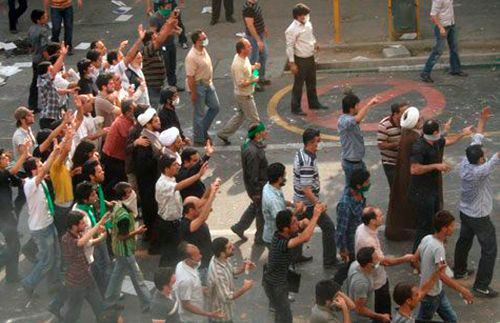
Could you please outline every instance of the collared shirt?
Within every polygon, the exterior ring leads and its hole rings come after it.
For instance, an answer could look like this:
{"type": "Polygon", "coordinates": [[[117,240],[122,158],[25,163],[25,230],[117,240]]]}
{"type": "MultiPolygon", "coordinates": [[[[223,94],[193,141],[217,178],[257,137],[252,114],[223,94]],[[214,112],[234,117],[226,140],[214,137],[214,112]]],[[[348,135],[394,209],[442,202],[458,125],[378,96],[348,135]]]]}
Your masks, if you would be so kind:
{"type": "Polygon", "coordinates": [[[15,131],[12,138],[13,152],[14,158],[16,161],[19,157],[18,150],[20,145],[24,144],[25,141],[28,140],[32,143],[29,147],[31,147],[31,151],[36,145],[36,140],[32,131],[31,127],[28,127],[28,129],[25,129],[21,127],[18,127],[15,131]]]}
{"type": "Polygon", "coordinates": [[[286,43],[286,52],[289,62],[294,62],[294,56],[305,58],[312,57],[315,53],[316,39],[313,33],[313,27],[310,21],[308,21],[304,24],[303,24],[297,20],[294,20],[285,31],[286,43]]]}
{"type": "Polygon", "coordinates": [[[28,31],[28,36],[29,42],[31,46],[32,52],[32,61],[37,64],[44,60],[43,53],[47,48],[49,42],[49,38],[51,33],[49,27],[46,25],[33,24],[28,31]]]}
{"type": "Polygon", "coordinates": [[[337,229],[335,233],[336,237],[337,247],[341,250],[346,250],[355,255],[355,235],[357,227],[362,223],[362,212],[366,205],[366,199],[363,197],[361,201],[356,200],[352,194],[352,189],[348,187],[345,188],[342,196],[336,208],[337,216],[337,229]]]}
{"type": "MultiPolygon", "coordinates": [[[[190,301],[191,304],[202,309],[204,308],[204,302],[202,286],[198,270],[191,267],[186,264],[184,260],[177,264],[175,273],[176,277],[176,282],[174,288],[178,301],[190,301]]],[[[179,311],[181,322],[200,322],[204,321],[204,318],[186,310],[180,305],[179,311]]]]}
{"type": "Polygon", "coordinates": [[[210,300],[209,306],[209,310],[212,311],[222,310],[225,315],[223,319],[212,319],[212,321],[223,322],[233,320],[234,315],[233,306],[233,299],[235,290],[234,277],[234,268],[228,259],[222,261],[214,256],[211,260],[208,269],[207,279],[208,283],[209,295],[208,299],[210,300]]]}
{"type": "Polygon", "coordinates": [[[40,230],[46,228],[53,223],[53,217],[50,215],[48,205],[47,199],[44,190],[43,185],[47,185],[43,179],[37,186],[36,181],[36,177],[32,177],[26,179],[23,187],[27,202],[29,215],[28,220],[28,226],[30,231],[35,231],[40,230]]]}
{"type": "Polygon", "coordinates": [[[269,182],[263,187],[262,198],[262,213],[265,221],[264,225],[263,236],[263,240],[267,243],[271,243],[273,236],[275,231],[277,231],[276,224],[276,216],[278,212],[286,209],[286,202],[282,190],[278,189],[273,186],[269,182]]]}
{"type": "Polygon", "coordinates": [[[311,316],[309,322],[312,323],[339,323],[343,322],[343,314],[339,309],[335,308],[330,308],[316,304],[311,310],[311,316]]]}
{"type": "MultiPolygon", "coordinates": [[[[461,212],[470,217],[478,218],[490,215],[493,209],[493,194],[490,180],[490,176],[493,172],[496,165],[500,164],[500,160],[497,153],[482,165],[476,164],[477,165],[470,164],[466,157],[464,157],[460,165],[461,192],[459,208],[461,212]]],[[[482,145],[482,141],[485,137],[481,134],[477,133],[473,137],[471,145],[482,145]]]]}
{"type": "Polygon", "coordinates": [[[38,76],[37,83],[39,102],[39,107],[41,111],[41,116],[44,118],[54,119],[57,120],[61,119],[61,111],[60,98],[50,73],[46,73],[46,74],[38,76]]]}
{"type": "Polygon", "coordinates": [[[441,23],[444,27],[447,27],[455,24],[454,12],[453,5],[453,0],[432,0],[432,5],[430,13],[431,16],[438,16],[441,23]]]}
{"type": "MultiPolygon", "coordinates": [[[[384,254],[381,248],[380,242],[377,235],[377,231],[371,229],[368,225],[362,224],[357,227],[355,234],[355,255],[362,247],[373,247],[375,250],[375,254],[379,262],[384,258],[384,254]]],[[[375,290],[379,289],[386,283],[387,279],[387,274],[383,265],[377,267],[372,274],[373,276],[373,286],[375,290]]]]}
{"type": "Polygon", "coordinates": [[[248,57],[241,58],[239,54],[235,54],[231,67],[231,71],[233,82],[235,95],[248,96],[252,95],[254,91],[254,85],[250,84],[246,86],[241,86],[242,84],[251,80],[252,78],[252,66],[248,57]]]}
{"type": "Polygon", "coordinates": [[[415,318],[413,317],[409,317],[405,316],[398,311],[400,310],[397,310],[391,321],[393,323],[413,323],[415,322],[415,318]]]}
{"type": "Polygon", "coordinates": [[[355,117],[347,114],[343,114],[339,117],[337,127],[339,132],[341,145],[342,147],[341,158],[350,161],[355,162],[359,162],[364,158],[365,152],[364,140],[359,124],[356,122],[355,117]]]}
{"type": "MultiPolygon", "coordinates": [[[[149,97],[147,81],[143,72],[142,68],[137,68],[135,67],[131,64],[128,65],[128,70],[132,71],[135,75],[141,79],[146,81],[146,85],[144,90],[139,98],[135,99],[137,104],[142,104],[146,105],[151,106],[149,97]]],[[[131,84],[132,83],[129,78],[129,84],[131,84]]],[[[139,86],[135,87],[138,88],[138,87],[139,86]]]]}
{"type": "Polygon", "coordinates": [[[115,119],[110,128],[105,141],[103,148],[103,152],[107,155],[114,158],[125,161],[126,157],[126,142],[129,130],[135,122],[122,114],[115,119]]]}
{"type": "Polygon", "coordinates": [[[84,252],[84,247],[77,246],[80,236],[76,236],[68,230],[63,236],[61,240],[61,250],[65,267],[66,268],[64,274],[65,282],[68,287],[86,287],[91,283],[92,279],[90,271],[90,266],[84,252]]]}
{"type": "MultiPolygon", "coordinates": [[[[201,52],[199,51],[193,46],[188,53],[185,59],[185,64],[186,76],[193,76],[196,82],[201,81],[207,85],[209,85],[212,83],[213,73],[213,68],[211,59],[206,49],[204,47],[201,52]]],[[[189,90],[195,90],[194,88],[189,90]]]]}
{"type": "Polygon", "coordinates": [[[307,206],[312,206],[312,202],[307,199],[302,190],[305,187],[310,187],[314,195],[318,198],[320,190],[320,182],[317,164],[316,163],[316,155],[310,153],[303,148],[302,148],[297,151],[294,160],[293,172],[294,176],[293,182],[294,194],[293,198],[294,202],[303,202],[307,206]]]}
{"type": "MultiPolygon", "coordinates": [[[[387,116],[380,121],[378,125],[377,140],[378,143],[399,143],[401,136],[401,127],[393,123],[391,116],[387,116]]],[[[388,149],[380,149],[383,164],[393,165],[397,164],[398,153],[399,149],[399,145],[394,148],[388,149]]]]}
{"type": "Polygon", "coordinates": [[[174,177],[167,177],[166,175],[162,174],[156,183],[155,188],[155,198],[158,204],[158,213],[161,218],[166,221],[172,221],[177,220],[181,218],[182,210],[182,206],[181,199],[179,191],[175,189],[176,181],[174,177]]]}
{"type": "MultiPolygon", "coordinates": [[[[437,141],[432,144],[428,143],[422,136],[413,143],[410,155],[410,163],[413,164],[429,165],[439,163],[441,163],[446,140],[442,137],[437,141]]],[[[420,192],[426,194],[434,194],[437,192],[439,185],[439,179],[440,171],[435,170],[419,175],[411,175],[410,191],[411,193],[420,192]]]]}

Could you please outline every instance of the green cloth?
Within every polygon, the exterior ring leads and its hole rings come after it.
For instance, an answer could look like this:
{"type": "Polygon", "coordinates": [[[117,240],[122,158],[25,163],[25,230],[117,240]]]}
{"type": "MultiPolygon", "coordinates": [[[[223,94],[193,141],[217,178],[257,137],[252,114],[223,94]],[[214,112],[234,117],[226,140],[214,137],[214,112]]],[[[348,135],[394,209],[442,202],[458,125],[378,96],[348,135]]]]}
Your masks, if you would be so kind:
{"type": "MultiPolygon", "coordinates": [[[[107,210],[106,201],[105,199],[103,190],[101,185],[99,184],[97,184],[97,190],[99,202],[99,219],[100,219],[106,214],[107,210]]],[[[104,227],[107,229],[111,229],[112,225],[111,221],[109,220],[105,223],[104,227]]]]}
{"type": "Polygon", "coordinates": [[[266,130],[265,126],[261,121],[256,127],[251,130],[248,131],[247,136],[245,140],[242,145],[242,149],[245,150],[248,148],[249,144],[252,139],[251,138],[255,137],[255,135],[266,130]]]}
{"type": "Polygon", "coordinates": [[[91,222],[91,226],[94,227],[97,223],[97,221],[95,215],[95,209],[93,205],[83,204],[77,204],[76,207],[81,210],[85,212],[89,218],[91,222]]]}
{"type": "Polygon", "coordinates": [[[53,217],[55,213],[55,209],[51,194],[50,193],[47,185],[43,179],[41,182],[41,183],[47,201],[49,213],[53,217]]]}
{"type": "Polygon", "coordinates": [[[128,221],[128,233],[132,232],[135,228],[135,221],[133,215],[127,211],[127,209],[122,206],[121,203],[117,203],[113,209],[111,234],[112,236],[112,249],[115,256],[121,256],[128,257],[134,255],[136,247],[136,242],[135,237],[130,237],[125,240],[121,240],[118,238],[120,231],[118,225],[119,221],[128,221]]]}

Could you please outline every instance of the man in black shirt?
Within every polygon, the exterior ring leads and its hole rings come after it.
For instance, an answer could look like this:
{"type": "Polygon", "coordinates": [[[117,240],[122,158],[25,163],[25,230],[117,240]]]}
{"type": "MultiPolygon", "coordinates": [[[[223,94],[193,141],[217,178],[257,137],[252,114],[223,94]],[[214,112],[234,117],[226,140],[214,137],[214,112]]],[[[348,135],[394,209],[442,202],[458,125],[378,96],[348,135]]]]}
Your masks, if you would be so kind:
{"type": "Polygon", "coordinates": [[[314,207],[313,215],[307,226],[303,231],[299,233],[299,222],[296,217],[289,209],[279,211],[276,217],[276,225],[277,229],[272,240],[271,247],[268,258],[268,262],[264,269],[263,282],[264,290],[270,302],[270,307],[275,309],[275,323],[292,323],[293,319],[290,307],[288,296],[289,289],[287,277],[288,277],[288,269],[291,263],[291,249],[295,248],[310,240],[314,232],[314,229],[320,217],[326,210],[326,205],[317,202],[314,207]]]}
{"type": "Polygon", "coordinates": [[[176,297],[173,288],[176,278],[174,269],[170,267],[159,267],[154,275],[154,283],[156,288],[154,291],[151,309],[151,318],[153,323],[180,323],[179,313],[178,315],[179,302],[176,297]]]}
{"type": "Polygon", "coordinates": [[[176,127],[179,131],[181,137],[184,142],[190,144],[190,140],[186,138],[182,130],[179,119],[176,112],[176,106],[179,105],[180,99],[177,92],[176,88],[172,87],[163,87],[160,92],[160,97],[158,111],[158,115],[160,119],[161,125],[160,133],[161,132],[172,127],[176,127]]]}
{"type": "MultiPolygon", "coordinates": [[[[198,173],[202,165],[209,160],[214,151],[214,149],[210,141],[207,141],[205,148],[205,154],[201,159],[197,150],[189,147],[183,150],[181,154],[182,165],[176,177],[177,182],[181,182],[181,181],[190,177],[198,173]]],[[[183,200],[190,196],[194,196],[200,198],[204,197],[206,190],[204,183],[200,180],[197,180],[196,182],[180,191],[181,196],[183,200]]]]}
{"type": "MultiPolygon", "coordinates": [[[[452,136],[445,137],[441,134],[439,123],[434,120],[427,120],[423,126],[423,135],[413,144],[410,156],[410,160],[411,166],[410,171],[412,175],[409,190],[409,198],[415,210],[417,217],[417,230],[413,250],[415,252],[423,237],[433,233],[433,215],[443,207],[442,188],[442,172],[446,172],[450,170],[450,166],[443,162],[444,147],[455,143],[464,137],[472,134],[471,127],[464,128],[460,134],[452,136]]],[[[451,125],[449,121],[444,127],[445,133],[451,125]]]]}

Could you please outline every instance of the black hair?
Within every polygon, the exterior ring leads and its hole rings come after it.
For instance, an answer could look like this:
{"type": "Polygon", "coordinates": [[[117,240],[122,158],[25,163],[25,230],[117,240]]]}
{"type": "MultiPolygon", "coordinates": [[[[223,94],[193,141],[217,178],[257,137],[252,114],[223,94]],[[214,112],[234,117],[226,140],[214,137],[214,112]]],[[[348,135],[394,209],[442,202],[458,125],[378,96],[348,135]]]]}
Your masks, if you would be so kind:
{"type": "Polygon", "coordinates": [[[58,59],[60,55],[58,54],[54,54],[50,56],[49,57],[49,62],[53,65],[55,64],[58,59]]]}
{"type": "Polygon", "coordinates": [[[121,100],[121,105],[120,110],[121,108],[121,113],[124,115],[134,108],[135,103],[133,99],[126,99],[122,101],[121,100]]]}
{"type": "Polygon", "coordinates": [[[89,159],[89,153],[90,153],[96,149],[95,145],[91,142],[86,140],[83,140],[76,146],[75,151],[72,158],[73,168],[83,166],[89,159]]]}
{"type": "Polygon", "coordinates": [[[46,140],[47,140],[50,135],[52,131],[53,130],[45,128],[40,130],[39,131],[36,136],[36,141],[38,145],[40,145],[46,140]]]}
{"type": "Polygon", "coordinates": [[[286,209],[278,212],[276,216],[276,226],[278,231],[281,232],[286,228],[289,227],[292,221],[293,214],[290,209],[286,209]]]}
{"type": "Polygon", "coordinates": [[[32,22],[36,24],[37,24],[40,19],[42,18],[45,13],[43,10],[37,9],[35,9],[31,11],[31,13],[30,17],[32,22]]]}
{"type": "Polygon", "coordinates": [[[91,62],[89,59],[85,58],[77,62],[77,69],[81,78],[83,78],[84,75],[86,70],[91,66],[91,62]]]}
{"type": "Polygon", "coordinates": [[[245,47],[245,38],[240,38],[237,42],[235,47],[238,54],[241,53],[242,49],[243,51],[245,47]]]}
{"type": "Polygon", "coordinates": [[[182,214],[184,216],[192,209],[196,209],[196,207],[194,203],[192,202],[188,202],[190,203],[186,203],[183,205],[182,214]]]}
{"type": "Polygon", "coordinates": [[[306,145],[317,137],[320,136],[320,130],[312,128],[309,128],[305,129],[302,136],[304,146],[305,145],[306,145]]]}
{"type": "Polygon", "coordinates": [[[163,174],[165,169],[168,168],[169,168],[176,162],[176,158],[173,158],[167,155],[162,155],[159,160],[158,163],[158,167],[160,172],[163,174]]]}
{"type": "Polygon", "coordinates": [[[112,74],[108,73],[104,73],[106,74],[101,74],[97,77],[96,84],[97,87],[99,91],[102,91],[102,87],[107,86],[112,79],[113,78],[112,74]]]}
{"type": "Polygon", "coordinates": [[[224,252],[229,241],[227,238],[223,237],[217,237],[219,238],[215,238],[212,242],[212,250],[215,257],[219,257],[222,252],[224,252]]]}
{"type": "Polygon", "coordinates": [[[436,232],[440,232],[443,228],[451,224],[451,223],[455,221],[455,219],[453,215],[449,211],[445,210],[439,210],[435,215],[433,220],[434,228],[436,232]]]}
{"type": "Polygon", "coordinates": [[[158,291],[162,291],[165,285],[169,284],[173,275],[175,274],[175,269],[171,267],[160,267],[155,271],[153,280],[156,288],[158,291]]]}
{"type": "Polygon", "coordinates": [[[82,168],[82,172],[83,178],[89,181],[90,181],[90,175],[95,176],[95,171],[96,167],[100,165],[99,161],[95,160],[88,160],[83,164],[82,168]]]}
{"type": "Polygon", "coordinates": [[[138,117],[147,110],[148,106],[144,106],[143,104],[138,104],[134,110],[134,118],[137,120],[138,117]]]}
{"type": "Polygon", "coordinates": [[[412,290],[415,285],[411,283],[401,282],[396,285],[393,292],[393,298],[396,304],[400,306],[402,306],[406,301],[412,297],[412,290]]]}
{"type": "Polygon", "coordinates": [[[376,250],[372,247],[364,247],[360,249],[359,250],[356,255],[356,259],[360,265],[361,267],[365,267],[368,264],[373,262],[373,255],[375,251],[376,250]]]}
{"type": "Polygon", "coordinates": [[[69,231],[74,225],[78,225],[81,220],[83,219],[84,215],[81,213],[77,211],[71,211],[65,216],[66,222],[66,227],[69,231]]]}
{"type": "Polygon", "coordinates": [[[181,156],[182,163],[184,163],[186,161],[190,161],[192,156],[198,153],[199,152],[195,149],[191,147],[187,147],[189,148],[186,148],[182,151],[181,156]]]}
{"type": "Polygon", "coordinates": [[[333,299],[341,288],[339,284],[334,281],[330,279],[325,279],[327,280],[322,280],[317,283],[315,289],[316,300],[316,304],[321,306],[325,306],[327,301],[333,299]]]}
{"type": "Polygon", "coordinates": [[[154,32],[150,30],[149,30],[145,32],[145,35],[143,39],[143,44],[146,45],[152,40],[152,35],[153,37],[154,32]]]}
{"type": "Polygon", "coordinates": [[[96,49],[91,49],[87,52],[86,57],[86,58],[93,62],[98,61],[100,58],[102,54],[96,49]]]}
{"type": "Polygon", "coordinates": [[[363,224],[367,225],[371,222],[369,221],[376,219],[376,211],[375,213],[376,208],[372,207],[365,207],[362,212],[362,220],[363,224]]]}
{"type": "Polygon", "coordinates": [[[25,171],[28,175],[28,177],[32,177],[33,176],[32,171],[36,169],[37,169],[37,164],[38,158],[34,157],[30,157],[26,159],[23,164],[23,167],[25,171]]]}
{"type": "Polygon", "coordinates": [[[391,110],[391,115],[395,115],[393,114],[399,113],[401,108],[406,106],[408,104],[404,103],[393,103],[390,108],[391,110]]]}
{"type": "Polygon", "coordinates": [[[480,158],[484,157],[484,152],[482,148],[482,145],[478,144],[474,144],[467,147],[466,151],[466,155],[467,159],[470,164],[477,165],[479,162],[480,158]]]}
{"type": "Polygon", "coordinates": [[[95,40],[91,42],[90,45],[90,50],[93,50],[97,48],[97,43],[101,40],[95,40]]]}
{"type": "Polygon", "coordinates": [[[84,204],[85,200],[89,199],[92,192],[96,190],[96,188],[93,184],[88,181],[83,181],[76,186],[74,193],[74,197],[76,202],[80,204],[84,204]]]}
{"type": "Polygon", "coordinates": [[[115,197],[120,200],[127,194],[126,190],[130,188],[132,188],[131,184],[127,182],[122,181],[115,184],[115,186],[113,188],[114,194],[115,192],[115,197]]]}
{"type": "Polygon", "coordinates": [[[160,92],[160,98],[159,103],[163,105],[169,100],[172,100],[173,96],[177,93],[176,89],[174,87],[166,86],[167,87],[163,87],[160,92]]]}
{"type": "Polygon", "coordinates": [[[360,99],[355,95],[351,93],[350,93],[346,95],[345,95],[342,101],[342,112],[346,114],[351,112],[349,111],[354,108],[360,101],[360,99]]]}
{"type": "Polygon", "coordinates": [[[368,170],[364,169],[357,169],[355,170],[354,170],[351,176],[349,183],[349,187],[355,190],[358,189],[358,186],[362,186],[364,182],[365,182],[370,178],[370,174],[368,170]]]}
{"type": "Polygon", "coordinates": [[[200,39],[201,35],[204,32],[200,29],[199,29],[195,31],[191,34],[191,38],[193,45],[200,39]]]}
{"type": "Polygon", "coordinates": [[[50,61],[41,61],[37,66],[37,72],[39,75],[43,75],[47,73],[49,68],[52,64],[51,65],[50,61]]]}
{"type": "Polygon", "coordinates": [[[285,167],[282,163],[276,162],[268,166],[267,171],[267,176],[268,180],[271,184],[276,183],[279,179],[285,175],[285,167]]]}
{"type": "Polygon", "coordinates": [[[116,51],[111,51],[107,53],[107,57],[106,58],[108,63],[111,65],[113,64],[113,61],[118,60],[118,52],[116,51]]]}
{"type": "Polygon", "coordinates": [[[49,57],[57,53],[58,53],[61,48],[61,45],[59,43],[55,42],[49,42],[49,43],[46,48],[47,54],[48,52],[49,57]]]}
{"type": "Polygon", "coordinates": [[[422,129],[423,134],[432,135],[434,132],[439,131],[439,123],[435,120],[431,119],[426,121],[425,122],[422,129]]]}
{"type": "Polygon", "coordinates": [[[304,16],[310,13],[310,8],[306,5],[302,3],[298,3],[300,4],[296,4],[292,11],[292,15],[294,19],[296,19],[301,16],[304,16]]]}

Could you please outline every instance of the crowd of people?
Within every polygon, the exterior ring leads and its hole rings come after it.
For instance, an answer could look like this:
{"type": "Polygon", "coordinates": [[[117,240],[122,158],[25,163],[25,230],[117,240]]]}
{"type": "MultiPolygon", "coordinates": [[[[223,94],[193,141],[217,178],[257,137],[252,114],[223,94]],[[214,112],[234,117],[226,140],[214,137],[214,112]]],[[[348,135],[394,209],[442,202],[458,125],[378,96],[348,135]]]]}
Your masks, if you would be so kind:
{"type": "MultiPolygon", "coordinates": [[[[32,26],[28,33],[33,53],[33,74],[28,107],[20,106],[14,112],[16,129],[12,137],[13,151],[0,150],[1,228],[6,244],[6,283],[21,283],[29,306],[41,281],[47,279],[51,298],[48,310],[63,322],[78,321],[85,299],[99,322],[122,322],[121,288],[126,274],[130,277],[143,313],[149,312],[153,322],[237,322],[233,302],[255,286],[250,273],[257,265],[248,259],[235,266],[231,260],[235,247],[225,236],[213,239],[207,222],[223,181],[219,178],[204,184],[204,179],[216,149],[209,131],[220,106],[213,80],[213,70],[206,33],[200,29],[190,33],[192,45],[185,59],[187,84],[193,109],[193,139],[187,137],[176,111],[182,89],[176,75],[176,36],[181,48],[188,48],[187,34],[175,0],[147,1],[149,27],[138,26],[135,42],[123,41],[116,50],[108,50],[103,40],[95,40],[84,58],[78,61],[75,71],[64,64],[72,49],[72,12],[71,1],[45,1],[46,9],[31,11],[32,26]],[[152,290],[148,289],[135,252],[144,245],[150,255],[160,255],[152,290]],[[17,226],[23,206],[27,206],[30,240],[21,248],[17,226]],[[20,251],[34,264],[30,272],[21,278],[18,266],[20,251]],[[65,42],[58,43],[62,19],[65,26],[65,42]],[[47,23],[49,5],[53,24],[51,40],[47,23]],[[243,285],[237,288],[234,277],[244,276],[243,285]],[[35,135],[33,128],[36,114],[40,129],[35,135]],[[19,187],[14,198],[13,186],[19,187]]],[[[303,147],[296,151],[293,161],[293,196],[286,200],[283,190],[288,173],[282,161],[267,163],[265,140],[269,133],[260,118],[253,94],[271,84],[266,77],[267,29],[257,0],[246,0],[242,12],[247,36],[237,40],[231,70],[237,111],[216,135],[224,146],[231,144],[229,138],[248,120],[251,124],[240,151],[244,185],[251,203],[231,229],[243,242],[249,239],[244,233],[256,220],[255,244],[267,247],[269,256],[263,267],[262,286],[277,323],[293,322],[291,303],[299,289],[301,277],[298,267],[314,258],[303,253],[303,245],[312,238],[316,225],[322,230],[323,268],[336,271],[332,279],[318,281],[315,288],[315,304],[311,311],[310,322],[415,322],[414,311],[419,307],[416,319],[430,321],[436,312],[446,323],[459,320],[443,289],[443,283],[458,292],[470,304],[475,295],[457,281],[475,273],[466,260],[476,235],[482,250],[472,291],[478,296],[491,298],[499,295],[491,286],[497,250],[495,229],[489,217],[494,207],[490,177],[499,161],[498,152],[487,159],[482,144],[490,109],[483,108],[476,128],[466,127],[458,134],[450,135],[451,120],[442,125],[435,119],[424,120],[418,109],[406,103],[392,104],[389,115],[380,121],[377,135],[378,147],[390,190],[387,216],[366,198],[371,176],[364,162],[365,146],[361,123],[379,101],[377,96],[363,106],[352,90],[345,93],[337,126],[340,136],[344,188],[334,209],[322,202],[318,157],[321,135],[318,129],[308,128],[302,133],[303,147]],[[443,207],[443,173],[451,169],[443,159],[444,148],[472,135],[472,140],[460,165],[460,234],[455,250],[453,271],[446,263],[445,240],[454,233],[456,218],[443,207]],[[391,240],[414,240],[413,249],[400,256],[385,256],[377,231],[384,223],[386,237],[391,240]],[[410,264],[420,276],[420,284],[391,281],[385,267],[410,264]],[[395,284],[391,298],[390,284],[395,284]]],[[[292,9],[293,21],[286,31],[287,54],[294,80],[290,112],[305,116],[301,106],[302,88],[305,81],[309,109],[329,109],[318,102],[314,56],[317,48],[307,5],[299,4],[292,9]]],[[[234,22],[232,1],[224,1],[227,21],[234,22]]],[[[221,1],[215,1],[211,24],[218,23],[221,1]]]]}

